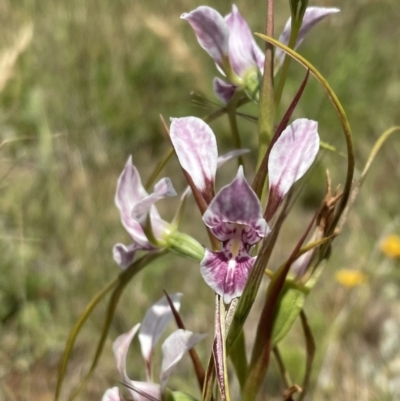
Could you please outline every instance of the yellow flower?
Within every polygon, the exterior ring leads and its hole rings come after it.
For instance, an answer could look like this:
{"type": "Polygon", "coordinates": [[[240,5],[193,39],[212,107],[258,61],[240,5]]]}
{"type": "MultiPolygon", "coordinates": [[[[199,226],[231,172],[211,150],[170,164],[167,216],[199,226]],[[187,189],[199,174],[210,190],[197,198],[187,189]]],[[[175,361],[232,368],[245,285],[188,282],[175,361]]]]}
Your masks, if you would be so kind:
{"type": "Polygon", "coordinates": [[[344,269],[342,269],[337,272],[336,271],[335,277],[338,282],[344,286],[347,287],[351,288],[357,286],[366,282],[367,278],[366,274],[365,274],[360,271],[344,269]]]}
{"type": "Polygon", "coordinates": [[[392,234],[388,236],[384,239],[380,245],[380,248],[383,253],[387,256],[393,258],[400,258],[400,236],[392,234]]]}

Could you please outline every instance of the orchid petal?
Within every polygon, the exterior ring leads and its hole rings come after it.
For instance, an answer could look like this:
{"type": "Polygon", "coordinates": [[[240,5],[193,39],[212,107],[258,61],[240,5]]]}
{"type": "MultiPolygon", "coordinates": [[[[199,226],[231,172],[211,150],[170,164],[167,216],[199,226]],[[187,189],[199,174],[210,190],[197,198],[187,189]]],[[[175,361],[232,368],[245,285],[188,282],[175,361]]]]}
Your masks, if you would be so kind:
{"type": "Polygon", "coordinates": [[[134,401],[161,401],[162,399],[160,386],[157,384],[149,382],[130,381],[126,383],[129,385],[128,389],[134,401]]]}
{"type": "Polygon", "coordinates": [[[257,257],[251,257],[248,255],[242,255],[241,257],[234,259],[229,259],[225,251],[213,252],[206,249],[205,255],[200,265],[200,271],[203,278],[208,285],[219,295],[223,297],[225,304],[229,304],[233,298],[240,297],[244,289],[250,272],[257,257]]]}
{"type": "Polygon", "coordinates": [[[273,146],[271,150],[268,163],[269,181],[269,205],[272,201],[277,208],[283,198],[295,182],[303,176],[312,164],[318,152],[319,148],[318,124],[316,121],[305,119],[297,119],[284,130],[273,146]]]}
{"type": "MultiPolygon", "coordinates": [[[[149,309],[147,311],[142,323],[139,334],[139,338],[142,354],[147,366],[151,364],[151,359],[154,347],[160,338],[167,325],[173,317],[173,315],[170,306],[166,297],[163,297],[149,309]]],[[[180,299],[182,295],[178,293],[170,296],[173,302],[175,309],[179,311],[180,305],[180,299]]]]}
{"type": "Polygon", "coordinates": [[[256,56],[254,53],[254,44],[256,47],[253,36],[247,23],[234,4],[232,7],[232,12],[225,17],[226,24],[228,25],[230,33],[229,40],[229,57],[231,65],[235,73],[241,77],[250,69],[256,67],[258,68],[257,63],[256,56]]]}
{"type": "Polygon", "coordinates": [[[175,118],[171,119],[170,137],[180,163],[182,167],[191,177],[195,186],[204,194],[208,194],[213,193],[215,177],[217,166],[217,159],[218,155],[215,135],[211,129],[204,121],[199,118],[193,117],[186,117],[182,118],[175,118]]]}
{"type": "Polygon", "coordinates": [[[262,215],[262,208],[259,199],[245,178],[243,172],[242,166],[240,166],[236,178],[229,184],[221,189],[213,199],[203,216],[203,221],[210,229],[213,234],[221,241],[225,241],[231,238],[235,234],[235,230],[229,223],[239,224],[247,226],[243,234],[244,236],[243,241],[251,245],[257,243],[261,237],[265,237],[270,230],[265,220],[262,215]]]}
{"type": "Polygon", "coordinates": [[[235,158],[250,152],[250,150],[248,149],[237,149],[226,153],[225,154],[218,157],[217,162],[217,166],[218,168],[225,164],[227,162],[235,158]]]}
{"type": "MultiPolygon", "coordinates": [[[[308,32],[320,21],[331,14],[341,11],[337,8],[313,7],[308,7],[305,12],[303,19],[302,24],[297,37],[296,43],[294,48],[296,49],[300,46],[308,32]]],[[[288,46],[291,33],[291,16],[286,23],[283,31],[279,38],[280,43],[288,46]]],[[[285,54],[280,48],[276,48],[275,53],[275,67],[278,68],[283,62],[285,54]]]]}
{"type": "Polygon", "coordinates": [[[191,12],[182,14],[180,18],[187,20],[192,27],[195,33],[200,46],[211,56],[218,65],[222,66],[224,59],[228,56],[229,50],[229,29],[223,17],[213,8],[206,6],[201,6],[191,12]]]}
{"type": "Polygon", "coordinates": [[[115,387],[108,389],[104,394],[101,401],[122,401],[122,399],[120,396],[118,387],[115,387]]]}
{"type": "Polygon", "coordinates": [[[137,250],[140,249],[144,249],[135,244],[133,244],[126,246],[120,243],[118,243],[114,245],[113,250],[113,258],[116,263],[123,269],[126,269],[133,261],[137,250]]]}
{"type": "Polygon", "coordinates": [[[128,332],[119,336],[113,343],[113,350],[116,361],[117,368],[119,372],[125,381],[128,381],[129,379],[126,372],[126,358],[130,345],[140,326],[141,323],[137,324],[128,332]]]}
{"type": "Polygon", "coordinates": [[[133,207],[131,215],[133,219],[143,223],[152,206],[156,202],[161,199],[168,197],[176,196],[177,194],[169,178],[163,178],[155,185],[153,193],[146,197],[141,200],[133,207]]]}
{"type": "Polygon", "coordinates": [[[237,88],[235,85],[228,83],[217,77],[213,79],[213,88],[214,92],[220,101],[226,104],[230,101],[234,94],[237,88]]]}
{"type": "Polygon", "coordinates": [[[179,329],[170,335],[163,343],[162,348],[163,357],[160,376],[161,390],[163,391],[169,378],[179,361],[182,359],[183,355],[206,337],[206,335],[193,333],[188,330],[179,329]]]}
{"type": "Polygon", "coordinates": [[[135,205],[148,195],[141,182],[140,176],[136,168],[132,163],[132,157],[129,157],[124,169],[118,180],[117,189],[115,199],[116,205],[120,211],[122,224],[134,241],[142,247],[147,249],[151,245],[143,231],[143,229],[138,221],[132,218],[131,213],[135,205]]]}

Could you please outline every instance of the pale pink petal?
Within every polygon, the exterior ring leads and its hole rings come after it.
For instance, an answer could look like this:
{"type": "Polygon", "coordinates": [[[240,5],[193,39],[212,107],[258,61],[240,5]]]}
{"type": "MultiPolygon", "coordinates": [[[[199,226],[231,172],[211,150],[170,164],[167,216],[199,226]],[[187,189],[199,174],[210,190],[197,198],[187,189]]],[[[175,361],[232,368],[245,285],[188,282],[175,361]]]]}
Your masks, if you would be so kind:
{"type": "Polygon", "coordinates": [[[177,195],[175,190],[170,179],[168,178],[163,178],[156,184],[154,188],[154,192],[147,196],[141,200],[133,207],[131,217],[141,223],[145,221],[146,217],[154,203],[166,197],[171,197],[177,195]]]}
{"type": "Polygon", "coordinates": [[[118,387],[115,387],[108,389],[104,394],[101,401],[122,401],[122,399],[120,396],[118,387]]]}
{"type": "Polygon", "coordinates": [[[229,57],[231,65],[235,73],[240,76],[243,77],[246,72],[252,68],[257,68],[258,70],[256,55],[254,52],[254,46],[256,46],[254,41],[253,36],[247,23],[234,4],[232,7],[232,12],[225,17],[225,20],[229,28],[230,33],[229,40],[229,57]]]}
{"type": "MultiPolygon", "coordinates": [[[[341,11],[337,8],[313,7],[308,7],[305,12],[300,30],[296,41],[295,48],[296,49],[300,46],[308,32],[320,21],[331,14],[341,11]]],[[[286,23],[283,31],[279,38],[280,42],[288,46],[291,32],[291,16],[286,23]]],[[[275,50],[275,67],[278,68],[282,64],[285,54],[281,49],[277,48],[275,50]]]]}
{"type": "Polygon", "coordinates": [[[180,163],[182,167],[191,177],[196,187],[203,193],[213,194],[215,177],[217,166],[217,159],[218,155],[215,135],[211,129],[204,121],[199,118],[193,117],[186,117],[182,118],[171,118],[170,137],[180,163]]]}
{"type": "Polygon", "coordinates": [[[171,374],[180,360],[182,359],[183,355],[206,337],[206,335],[199,334],[195,334],[187,330],[179,329],[170,335],[163,343],[162,348],[163,357],[160,377],[161,389],[164,390],[167,382],[171,374]]]}
{"type": "Polygon", "coordinates": [[[319,148],[318,124],[316,121],[305,119],[297,119],[284,130],[272,148],[270,154],[268,162],[269,182],[269,197],[267,209],[272,209],[276,210],[283,198],[295,182],[303,176],[312,164],[318,152],[319,148]],[[275,205],[272,208],[271,204],[275,205]]]}
{"type": "Polygon", "coordinates": [[[223,17],[213,8],[206,6],[201,6],[191,12],[182,14],[180,18],[187,20],[192,27],[195,33],[200,46],[212,57],[217,64],[221,66],[224,59],[228,56],[229,50],[229,29],[223,17]]]}
{"type": "Polygon", "coordinates": [[[130,156],[123,171],[118,180],[115,202],[120,211],[122,224],[134,241],[144,248],[151,246],[139,222],[132,218],[131,214],[135,205],[148,195],[141,182],[140,176],[136,168],[132,163],[132,159],[130,156]]]}
{"type": "Polygon", "coordinates": [[[223,297],[225,304],[229,304],[233,298],[240,297],[244,289],[250,272],[257,257],[251,257],[245,254],[235,259],[229,259],[225,251],[214,252],[206,250],[205,255],[200,265],[200,271],[205,282],[219,295],[223,297]]]}
{"type": "Polygon", "coordinates": [[[126,333],[121,335],[114,341],[113,346],[113,350],[116,361],[117,368],[121,376],[125,381],[129,381],[126,371],[126,357],[131,343],[138,330],[139,330],[140,324],[136,324],[130,331],[126,333]]]}
{"type": "Polygon", "coordinates": [[[217,77],[213,79],[213,88],[214,92],[218,98],[222,103],[226,104],[230,101],[234,94],[237,88],[235,85],[228,83],[217,77]]]}
{"type": "MultiPolygon", "coordinates": [[[[172,320],[173,316],[170,306],[166,297],[163,297],[149,309],[147,311],[142,323],[139,334],[139,338],[142,354],[147,366],[150,365],[151,359],[155,345],[159,340],[167,325],[172,320]]],[[[172,300],[176,310],[180,310],[180,301],[182,294],[178,293],[170,296],[171,300],[172,300]]]]}
{"type": "Polygon", "coordinates": [[[210,229],[213,234],[221,241],[225,241],[231,238],[235,234],[235,230],[230,223],[248,226],[246,230],[244,230],[243,237],[244,242],[251,245],[257,243],[261,238],[266,236],[270,230],[265,220],[262,215],[262,210],[260,202],[257,196],[245,178],[243,172],[242,166],[240,166],[236,178],[229,184],[221,189],[213,199],[203,216],[203,221],[210,229]]]}

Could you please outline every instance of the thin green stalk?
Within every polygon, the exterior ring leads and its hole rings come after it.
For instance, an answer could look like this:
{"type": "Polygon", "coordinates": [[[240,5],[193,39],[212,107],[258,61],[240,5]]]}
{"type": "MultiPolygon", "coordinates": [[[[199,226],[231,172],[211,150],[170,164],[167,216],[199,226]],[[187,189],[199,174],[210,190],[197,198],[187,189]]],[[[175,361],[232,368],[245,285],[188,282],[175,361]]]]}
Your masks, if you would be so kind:
{"type": "MultiPolygon", "coordinates": [[[[240,99],[241,94],[235,94],[227,106],[227,111],[231,132],[233,141],[236,149],[241,149],[242,147],[240,135],[237,122],[236,110],[238,106],[238,102],[240,99]]],[[[243,157],[239,155],[238,160],[238,166],[243,165],[243,157]]]]}
{"type": "Polygon", "coordinates": [[[174,150],[171,146],[157,165],[153,172],[147,181],[145,187],[148,191],[150,188],[155,182],[163,169],[174,153],[174,150]]]}
{"type": "MultiPolygon", "coordinates": [[[[272,139],[275,116],[274,93],[274,74],[273,45],[267,42],[265,48],[265,53],[264,72],[261,84],[259,106],[258,133],[259,139],[257,169],[262,161],[262,159],[266,152],[271,138],[272,139]]],[[[274,32],[274,0],[267,0],[267,9],[266,32],[266,36],[273,36],[274,32]]]]}
{"type": "MultiPolygon", "coordinates": [[[[291,61],[291,57],[285,57],[280,76],[276,89],[275,94],[275,107],[278,108],[280,103],[281,98],[285,84],[290,65],[291,61]]],[[[289,41],[288,46],[289,48],[294,49],[301,24],[293,24],[289,41]]],[[[293,17],[292,20],[293,22],[293,17]]]]}

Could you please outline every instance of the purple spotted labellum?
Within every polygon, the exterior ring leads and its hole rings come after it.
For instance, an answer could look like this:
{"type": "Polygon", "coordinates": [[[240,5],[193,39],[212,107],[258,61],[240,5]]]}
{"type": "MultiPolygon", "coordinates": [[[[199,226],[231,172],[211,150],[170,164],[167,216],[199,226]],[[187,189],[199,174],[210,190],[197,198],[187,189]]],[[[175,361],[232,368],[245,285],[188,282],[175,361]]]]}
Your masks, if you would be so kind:
{"type": "Polygon", "coordinates": [[[150,216],[151,225],[155,238],[162,242],[164,234],[169,232],[169,224],[162,219],[154,205],[154,203],[163,198],[177,195],[169,178],[163,178],[155,185],[154,190],[151,194],[147,193],[142,184],[140,176],[136,168],[132,163],[132,159],[130,156],[118,181],[115,202],[120,212],[122,224],[133,240],[132,244],[127,246],[119,243],[114,246],[113,250],[114,260],[123,268],[129,266],[133,261],[137,250],[146,250],[151,251],[157,249],[157,245],[150,242],[145,233],[144,228],[147,216],[150,216]]]}
{"type": "Polygon", "coordinates": [[[256,258],[249,255],[250,248],[268,234],[270,230],[262,214],[262,208],[259,200],[244,176],[242,167],[240,167],[236,178],[229,184],[220,190],[210,204],[203,216],[203,220],[213,234],[222,244],[222,251],[216,251],[206,250],[205,256],[201,263],[201,273],[205,281],[215,292],[223,297],[225,303],[229,304],[233,298],[241,296],[256,258]]]}
{"type": "MultiPolygon", "coordinates": [[[[187,20],[193,29],[200,45],[214,60],[218,68],[225,76],[228,82],[218,78],[214,78],[213,87],[218,98],[224,103],[228,103],[238,88],[253,91],[258,87],[258,78],[263,72],[265,55],[255,41],[251,31],[246,21],[242,16],[234,4],[231,13],[224,17],[213,8],[206,6],[201,6],[190,12],[182,14],[181,18],[187,20]]],[[[320,21],[330,14],[338,12],[338,8],[308,7],[305,12],[295,47],[300,46],[307,32],[320,21]]],[[[289,18],[279,39],[281,43],[288,45],[291,32],[291,19],[289,18]]],[[[284,58],[284,53],[276,48],[275,59],[275,71],[279,68],[284,58]]]]}

